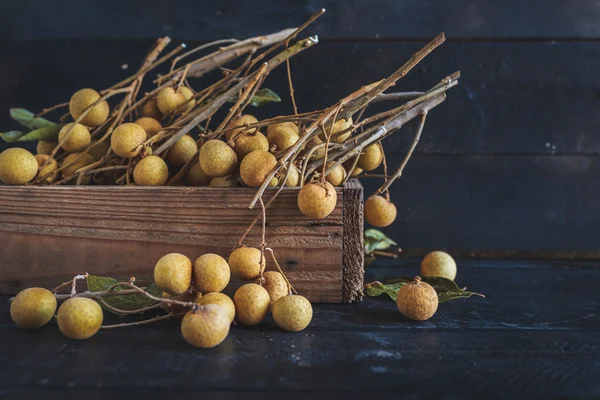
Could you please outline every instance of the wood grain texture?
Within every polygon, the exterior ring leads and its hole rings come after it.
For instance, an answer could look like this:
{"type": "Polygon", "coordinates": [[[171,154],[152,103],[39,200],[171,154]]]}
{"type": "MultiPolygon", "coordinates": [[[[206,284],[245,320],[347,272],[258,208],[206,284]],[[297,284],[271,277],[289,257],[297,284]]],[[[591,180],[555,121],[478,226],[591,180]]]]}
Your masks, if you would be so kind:
{"type": "Polygon", "coordinates": [[[364,222],[363,187],[358,181],[353,179],[348,181],[344,188],[343,221],[344,228],[343,245],[343,250],[342,254],[344,267],[343,272],[344,277],[342,285],[343,299],[348,302],[354,302],[362,300],[363,296],[364,264],[364,233],[363,235],[364,222]]]}
{"type": "MultiPolygon", "coordinates": [[[[38,285],[50,288],[74,275],[86,272],[103,276],[150,278],[156,261],[165,254],[176,251],[185,254],[193,260],[204,253],[211,252],[227,256],[259,210],[249,210],[248,205],[255,193],[254,189],[109,187],[94,186],[82,187],[0,187],[0,293],[13,293],[26,287],[38,285]]],[[[313,220],[303,216],[297,208],[297,189],[285,189],[267,212],[267,242],[275,251],[279,261],[297,290],[314,302],[342,302],[342,263],[344,196],[340,187],[337,208],[325,220],[313,220]]],[[[245,241],[246,246],[260,245],[260,224],[256,224],[245,241]]],[[[360,268],[356,263],[346,267],[350,269],[360,268]]]]}

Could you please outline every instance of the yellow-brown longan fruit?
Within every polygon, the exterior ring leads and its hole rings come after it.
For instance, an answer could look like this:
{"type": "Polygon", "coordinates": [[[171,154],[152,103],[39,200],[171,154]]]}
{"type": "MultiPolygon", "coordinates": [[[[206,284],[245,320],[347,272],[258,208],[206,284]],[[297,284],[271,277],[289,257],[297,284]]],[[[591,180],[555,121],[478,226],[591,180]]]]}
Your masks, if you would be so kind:
{"type": "Polygon", "coordinates": [[[152,118],[156,120],[161,120],[163,116],[158,107],[157,101],[156,98],[152,98],[143,105],[141,109],[141,113],[142,117],[147,117],[152,118]]]}
{"type": "Polygon", "coordinates": [[[288,129],[293,131],[298,134],[299,134],[299,127],[295,123],[290,121],[291,122],[284,122],[272,124],[267,126],[267,134],[269,134],[278,130],[282,129],[282,128],[286,130],[288,129]]]}
{"type": "Polygon", "coordinates": [[[359,158],[358,166],[365,171],[371,171],[376,169],[382,163],[383,159],[383,152],[380,145],[377,143],[366,147],[362,152],[359,158]]]}
{"type": "Polygon", "coordinates": [[[198,150],[198,146],[195,141],[192,137],[188,135],[184,135],[170,148],[168,152],[167,159],[170,164],[175,167],[181,167],[195,155],[198,150]]]}
{"type": "Polygon", "coordinates": [[[240,167],[240,176],[245,184],[251,187],[261,187],[267,176],[276,165],[278,160],[269,152],[261,150],[255,150],[247,155],[242,161],[240,167]]]}
{"type": "Polygon", "coordinates": [[[190,288],[192,276],[192,265],[190,259],[183,254],[175,253],[170,253],[160,258],[154,269],[154,280],[157,286],[163,291],[173,295],[179,295],[184,293],[190,288]]]}
{"type": "Polygon", "coordinates": [[[250,247],[240,247],[234,250],[233,250],[229,257],[228,261],[232,274],[237,278],[243,280],[249,280],[256,279],[265,268],[265,260],[259,249],[250,247]]]}
{"type": "Polygon", "coordinates": [[[256,128],[246,128],[242,126],[247,125],[258,123],[258,120],[254,116],[247,114],[248,115],[243,115],[228,124],[228,128],[232,128],[238,126],[238,128],[233,129],[226,132],[226,136],[227,140],[228,140],[242,132],[247,133],[252,133],[256,132],[256,128]]]}
{"type": "Polygon", "coordinates": [[[263,321],[269,310],[270,298],[266,289],[255,283],[249,283],[240,287],[235,293],[233,298],[236,310],[236,316],[238,321],[243,324],[251,326],[256,325],[263,321]]]}
{"type": "MultiPolygon", "coordinates": [[[[297,187],[299,183],[300,179],[300,174],[296,166],[292,164],[291,167],[289,174],[285,183],[285,186],[292,187],[297,187]]],[[[284,171],[281,176],[281,180],[283,180],[287,174],[287,170],[284,170],[284,171]]]]}
{"type": "Polygon", "coordinates": [[[132,123],[125,123],[118,126],[113,132],[111,136],[111,147],[114,153],[123,158],[132,158],[138,155],[140,150],[142,150],[137,148],[147,140],[147,136],[145,130],[139,125],[132,123]]]}
{"type": "Polygon", "coordinates": [[[276,301],[285,296],[289,295],[289,288],[283,276],[280,272],[274,271],[268,271],[263,274],[264,282],[263,286],[269,294],[270,298],[270,306],[272,307],[276,301]]]}
{"type": "MultiPolygon", "coordinates": [[[[318,146],[319,145],[326,143],[317,136],[313,138],[307,143],[307,155],[314,148],[318,146]]],[[[323,158],[325,154],[325,146],[322,146],[312,152],[310,159],[311,160],[317,160],[323,158]]]]}
{"type": "Polygon", "coordinates": [[[227,176],[216,178],[211,179],[209,185],[211,187],[220,187],[218,188],[232,187],[234,186],[236,182],[236,178],[235,177],[231,175],[227,175],[227,176]]]}
{"type": "MultiPolygon", "coordinates": [[[[71,153],[62,161],[62,166],[67,166],[62,170],[62,174],[64,178],[74,175],[76,171],[95,162],[95,159],[90,155],[86,153],[80,157],[81,153],[71,153]]],[[[82,180],[82,184],[89,184],[91,178],[87,174],[82,180]]]]}
{"type": "Polygon", "coordinates": [[[57,302],[54,294],[43,288],[35,287],[26,289],[18,293],[16,297],[10,302],[10,312],[12,320],[20,327],[26,329],[35,329],[44,325],[52,319],[57,307],[57,302]]]}
{"type": "MultiPolygon", "coordinates": [[[[347,160],[342,164],[345,170],[348,171],[352,168],[353,168],[354,164],[355,158],[351,158],[347,160]]],[[[349,175],[352,177],[358,176],[359,174],[363,172],[363,171],[360,167],[356,166],[349,175]]]]}
{"type": "Polygon", "coordinates": [[[146,133],[148,139],[154,136],[163,129],[162,124],[157,120],[151,117],[144,117],[137,119],[134,123],[142,127],[146,133]]]}
{"type": "Polygon", "coordinates": [[[13,185],[19,185],[27,183],[33,179],[37,175],[39,166],[35,157],[27,150],[20,148],[10,148],[0,153],[0,181],[6,184],[13,185]]]}
{"type": "Polygon", "coordinates": [[[303,186],[298,195],[298,205],[301,212],[306,216],[312,218],[319,219],[327,217],[335,208],[337,201],[337,194],[334,187],[328,182],[312,182],[303,186]]]}
{"type": "Polygon", "coordinates": [[[157,96],[157,104],[158,108],[163,115],[168,115],[177,113],[181,113],[190,109],[194,106],[194,101],[187,101],[193,96],[193,92],[188,88],[184,86],[179,88],[179,92],[176,92],[175,88],[169,87],[162,89],[157,96]]]}
{"type": "Polygon", "coordinates": [[[52,159],[43,167],[42,166],[48,159],[50,155],[40,154],[36,154],[35,157],[39,165],[40,169],[37,177],[43,177],[47,175],[49,176],[44,179],[42,183],[46,183],[48,184],[53,182],[57,178],[57,173],[55,172],[58,168],[58,164],[56,160],[52,159]]]}
{"type": "Polygon", "coordinates": [[[214,304],[208,304],[197,310],[189,311],[184,317],[181,324],[181,331],[184,338],[189,344],[199,348],[211,348],[217,346],[227,337],[231,324],[226,311],[222,306],[214,304]]]}
{"type": "MultiPolygon", "coordinates": [[[[326,128],[327,135],[331,134],[330,142],[342,143],[348,139],[351,135],[352,131],[348,131],[338,136],[336,136],[338,133],[344,131],[352,126],[353,122],[351,117],[348,120],[342,119],[336,121],[333,126],[333,131],[330,131],[330,128],[326,128]]],[[[322,131],[319,135],[319,137],[322,141],[326,141],[326,137],[322,131]]]]}
{"type": "Polygon", "coordinates": [[[213,293],[208,293],[194,301],[198,304],[201,305],[215,304],[221,306],[226,311],[229,318],[230,323],[232,323],[235,317],[235,306],[231,298],[225,294],[218,292],[211,292],[213,293]]]}
{"type": "MultiPolygon", "coordinates": [[[[325,179],[334,186],[340,186],[346,176],[346,171],[342,165],[338,164],[326,175],[325,179]]],[[[327,162],[328,168],[336,162],[327,162]]]]}
{"type": "Polygon", "coordinates": [[[96,141],[91,143],[88,153],[89,154],[97,161],[101,160],[106,154],[107,153],[109,148],[110,148],[110,142],[107,140],[105,140],[101,142],[96,141]]]}
{"type": "Polygon", "coordinates": [[[414,281],[408,283],[401,287],[397,294],[397,306],[401,313],[407,318],[418,321],[423,321],[428,319],[436,313],[439,301],[438,296],[434,288],[427,283],[422,281],[420,277],[415,277],[414,281]]]}
{"type": "Polygon", "coordinates": [[[209,140],[201,147],[199,155],[199,160],[201,167],[208,176],[215,178],[223,177],[232,174],[235,170],[237,166],[237,156],[234,150],[224,142],[219,140],[209,140]]]}
{"type": "Polygon", "coordinates": [[[215,292],[220,292],[226,287],[230,280],[230,268],[226,260],[217,254],[207,253],[197,258],[194,264],[193,269],[194,281],[196,289],[202,293],[215,292]]]}
{"type": "Polygon", "coordinates": [[[298,128],[294,129],[286,125],[279,124],[274,128],[268,130],[267,138],[270,144],[275,146],[277,152],[285,150],[289,148],[295,144],[299,139],[298,128]]]}
{"type": "Polygon", "coordinates": [[[275,322],[281,329],[292,332],[297,332],[306,328],[311,323],[313,312],[311,304],[305,297],[298,295],[288,295],[290,296],[285,296],[276,301],[272,309],[273,318],[275,322]]]}
{"type": "Polygon", "coordinates": [[[259,132],[252,133],[254,134],[244,133],[238,136],[235,140],[235,144],[234,149],[239,159],[243,159],[246,155],[256,150],[269,151],[269,143],[267,139],[263,134],[259,132]]]}
{"type": "Polygon", "coordinates": [[[186,175],[186,181],[188,185],[193,186],[208,186],[211,181],[211,179],[202,169],[198,161],[191,166],[186,175]]]}
{"type": "Polygon", "coordinates": [[[145,186],[163,186],[167,181],[169,172],[166,163],[158,156],[151,155],[143,158],[135,167],[133,173],[134,181],[136,185],[145,186]]]}
{"type": "Polygon", "coordinates": [[[80,297],[74,297],[65,301],[60,307],[57,314],[57,320],[60,331],[66,336],[72,339],[76,339],[80,340],[89,338],[97,333],[101,326],[103,321],[103,313],[101,308],[96,301],[88,298],[80,297]]]}
{"type": "Polygon", "coordinates": [[[386,227],[392,224],[396,218],[397,212],[396,206],[393,203],[382,196],[378,195],[365,201],[364,208],[365,220],[374,227],[386,227]]]}
{"type": "MultiPolygon", "coordinates": [[[[76,120],[79,116],[83,114],[86,109],[102,97],[99,93],[92,89],[81,89],[73,94],[69,103],[69,110],[72,117],[76,120]]],[[[105,122],[109,115],[109,104],[104,100],[92,108],[79,122],[84,125],[94,127],[98,126],[105,122]]]]}
{"type": "Polygon", "coordinates": [[[457,272],[457,268],[455,260],[448,254],[442,251],[434,251],[425,256],[421,264],[421,274],[424,276],[440,276],[451,280],[455,279],[457,272]]]}
{"type": "Polygon", "coordinates": [[[65,140],[62,146],[63,149],[68,152],[78,152],[86,148],[90,144],[91,140],[91,136],[89,130],[83,125],[79,123],[75,124],[73,123],[69,123],[61,128],[58,137],[60,143],[65,140]]]}
{"type": "Polygon", "coordinates": [[[58,144],[58,142],[54,141],[41,140],[37,142],[36,150],[37,154],[44,154],[49,155],[54,149],[58,144]]]}

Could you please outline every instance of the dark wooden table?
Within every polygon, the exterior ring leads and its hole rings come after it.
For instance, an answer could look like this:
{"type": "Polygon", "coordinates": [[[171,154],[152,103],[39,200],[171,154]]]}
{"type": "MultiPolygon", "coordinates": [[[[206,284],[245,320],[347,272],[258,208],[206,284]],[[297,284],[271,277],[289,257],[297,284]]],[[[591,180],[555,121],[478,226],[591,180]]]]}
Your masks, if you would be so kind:
{"type": "MultiPolygon", "coordinates": [[[[224,398],[234,397],[255,398],[303,398],[316,394],[338,396],[360,395],[375,398],[389,391],[395,398],[481,399],[493,398],[600,399],[600,270],[595,263],[567,262],[466,261],[460,263],[458,283],[488,296],[484,299],[457,300],[443,304],[431,321],[415,322],[404,320],[392,302],[384,299],[369,299],[355,305],[315,305],[313,322],[303,333],[285,333],[276,328],[271,320],[253,328],[235,326],[227,340],[215,349],[201,350],[192,348],[180,337],[178,321],[160,322],[154,325],[102,331],[88,341],[72,341],[61,335],[54,323],[35,331],[20,330],[10,319],[7,298],[2,299],[0,317],[0,399],[35,396],[41,399],[55,398],[104,399],[108,396],[147,399],[152,398],[174,398],[178,395],[224,398]]],[[[406,260],[399,267],[387,262],[368,268],[367,279],[380,279],[416,273],[418,261],[406,260]]],[[[107,322],[119,322],[118,317],[107,317],[107,322]]]]}

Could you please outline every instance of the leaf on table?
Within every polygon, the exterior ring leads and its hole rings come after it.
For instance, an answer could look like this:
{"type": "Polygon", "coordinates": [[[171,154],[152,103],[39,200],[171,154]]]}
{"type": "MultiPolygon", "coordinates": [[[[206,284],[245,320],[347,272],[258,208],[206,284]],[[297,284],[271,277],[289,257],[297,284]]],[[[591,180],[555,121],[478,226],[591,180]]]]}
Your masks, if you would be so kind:
{"type": "Polygon", "coordinates": [[[486,297],[482,294],[462,290],[459,292],[444,292],[438,293],[438,297],[439,303],[443,303],[449,300],[451,300],[461,298],[468,298],[474,295],[481,297],[486,297]]]}
{"type": "MultiPolygon", "coordinates": [[[[269,103],[274,102],[281,102],[281,97],[270,89],[266,88],[258,90],[252,97],[249,104],[254,107],[261,107],[269,103]]],[[[229,100],[234,104],[240,97],[236,96],[229,100]]]]}
{"type": "Polygon", "coordinates": [[[31,130],[36,130],[40,128],[51,127],[59,127],[59,125],[55,123],[40,117],[36,117],[33,113],[25,109],[21,108],[10,108],[10,114],[11,118],[21,125],[31,130]]]}
{"type": "Polygon", "coordinates": [[[366,294],[371,297],[376,297],[380,295],[384,294],[388,295],[391,299],[395,301],[397,297],[397,294],[401,287],[407,283],[405,282],[400,282],[388,284],[385,284],[378,281],[375,281],[364,285],[366,294]]]}
{"type": "Polygon", "coordinates": [[[19,138],[23,137],[26,133],[21,131],[11,130],[11,131],[0,133],[0,136],[5,142],[10,143],[16,142],[19,138]]]}
{"type": "MultiPolygon", "coordinates": [[[[103,300],[112,307],[127,311],[133,311],[154,305],[155,301],[141,294],[126,294],[128,295],[112,296],[103,297],[103,300]]],[[[117,283],[119,282],[114,278],[89,275],[87,278],[87,282],[88,290],[92,292],[104,291],[107,290],[117,283]]],[[[157,297],[162,297],[162,291],[153,283],[144,288],[148,293],[157,297]]],[[[127,290],[127,288],[117,288],[116,291],[127,290]]],[[[113,312],[113,311],[100,304],[105,309],[108,311],[113,312]]]]}
{"type": "Polygon", "coordinates": [[[32,131],[18,138],[18,142],[30,141],[49,140],[54,141],[58,141],[58,135],[60,130],[60,126],[56,125],[57,126],[48,126],[39,128],[32,131]]]}
{"type": "Polygon", "coordinates": [[[364,233],[365,254],[369,255],[378,250],[385,250],[393,246],[397,246],[397,243],[388,237],[380,231],[376,229],[367,229],[364,233]]]}

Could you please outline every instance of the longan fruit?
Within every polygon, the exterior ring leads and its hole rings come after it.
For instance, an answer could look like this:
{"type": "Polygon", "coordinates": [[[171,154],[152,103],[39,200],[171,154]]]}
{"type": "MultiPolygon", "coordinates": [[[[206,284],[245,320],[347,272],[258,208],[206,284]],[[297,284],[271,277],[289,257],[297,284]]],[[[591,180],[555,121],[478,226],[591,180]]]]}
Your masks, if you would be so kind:
{"type": "Polygon", "coordinates": [[[243,159],[246,155],[256,150],[269,151],[269,143],[267,139],[261,132],[256,132],[252,134],[248,133],[244,133],[240,135],[235,139],[234,144],[235,144],[234,149],[239,159],[243,159]]]}
{"type": "Polygon", "coordinates": [[[237,320],[242,324],[251,326],[256,325],[263,321],[269,310],[270,298],[266,289],[259,285],[254,283],[249,283],[242,286],[235,292],[233,300],[235,305],[237,320]]]}
{"type": "Polygon", "coordinates": [[[52,319],[57,307],[57,302],[53,293],[46,289],[37,287],[33,287],[24,290],[18,293],[16,297],[10,302],[10,315],[14,322],[20,327],[26,329],[36,329],[46,324],[52,319]]]}
{"type": "Polygon", "coordinates": [[[240,247],[232,251],[228,259],[229,266],[231,270],[232,275],[241,280],[251,280],[257,278],[263,270],[264,271],[266,262],[264,257],[259,249],[250,247],[240,247]]]}
{"type": "Polygon", "coordinates": [[[261,187],[267,176],[276,165],[277,161],[275,157],[267,151],[259,150],[255,150],[247,155],[242,161],[240,165],[240,175],[243,182],[250,187],[261,187]]]}
{"type": "Polygon", "coordinates": [[[226,311],[229,318],[230,323],[232,323],[235,317],[235,306],[231,298],[225,294],[218,292],[212,292],[206,294],[194,301],[198,304],[201,305],[215,304],[221,306],[226,311]]]}
{"type": "Polygon", "coordinates": [[[455,279],[457,272],[457,268],[455,260],[447,253],[442,251],[435,251],[426,255],[422,261],[421,266],[421,274],[424,276],[440,276],[451,280],[455,279]]]}
{"type": "Polygon", "coordinates": [[[133,122],[142,127],[146,133],[148,139],[154,136],[163,129],[162,125],[158,120],[151,117],[142,117],[133,122]]]}
{"type": "Polygon", "coordinates": [[[227,312],[221,305],[213,304],[208,304],[196,310],[189,311],[184,317],[181,324],[181,331],[184,338],[189,344],[199,348],[211,348],[217,346],[227,337],[231,324],[227,312]]]}
{"type": "Polygon", "coordinates": [[[167,157],[167,161],[174,167],[181,167],[195,155],[198,150],[198,146],[196,142],[192,137],[188,135],[184,135],[169,149],[167,157]]]}
{"type": "Polygon", "coordinates": [[[6,184],[13,185],[19,185],[27,183],[33,179],[37,175],[39,166],[35,157],[28,151],[22,148],[9,148],[0,153],[0,181],[6,184]]]}
{"type": "Polygon", "coordinates": [[[217,140],[209,140],[200,148],[199,160],[201,167],[207,175],[213,178],[217,178],[232,174],[236,169],[238,160],[235,151],[223,141],[217,140]]]}
{"type": "Polygon", "coordinates": [[[228,128],[232,128],[238,126],[240,127],[227,131],[225,135],[228,140],[242,132],[248,134],[252,134],[256,132],[256,128],[246,128],[242,126],[248,124],[248,125],[257,123],[258,121],[254,116],[247,114],[241,116],[235,120],[234,120],[228,124],[228,128]]]}
{"type": "Polygon", "coordinates": [[[209,187],[220,187],[218,188],[232,187],[234,186],[236,182],[236,178],[235,177],[231,175],[227,175],[227,176],[216,178],[214,178],[210,180],[209,187]]]}
{"type": "Polygon", "coordinates": [[[439,303],[438,296],[434,288],[427,283],[422,281],[420,277],[415,277],[414,281],[409,282],[401,287],[397,294],[397,306],[401,313],[407,318],[418,321],[423,321],[428,319],[435,314],[439,303]]]}
{"type": "MultiPolygon", "coordinates": [[[[69,102],[69,110],[72,117],[76,120],[87,108],[100,99],[100,95],[97,91],[87,88],[78,91],[73,94],[69,102]]],[[[105,122],[109,115],[109,106],[105,99],[92,108],[79,122],[84,125],[94,127],[98,126],[105,122]]]]}
{"type": "Polygon", "coordinates": [[[301,212],[306,216],[312,218],[319,219],[327,217],[335,209],[337,202],[337,194],[334,187],[328,182],[310,182],[303,186],[298,195],[298,205],[301,212]]]}
{"type": "Polygon", "coordinates": [[[272,307],[276,301],[285,296],[289,295],[289,288],[283,276],[280,272],[274,271],[268,271],[263,274],[264,283],[263,286],[269,294],[270,298],[270,306],[272,307]]]}
{"type": "Polygon", "coordinates": [[[35,157],[39,165],[39,170],[38,177],[42,177],[51,174],[46,178],[44,178],[43,183],[51,184],[57,177],[57,173],[55,172],[58,168],[58,164],[56,160],[52,159],[43,167],[42,166],[50,156],[43,154],[36,154],[35,157]]]}
{"type": "Polygon", "coordinates": [[[66,336],[72,339],[76,339],[80,340],[89,338],[97,333],[101,326],[103,321],[103,312],[99,304],[95,301],[89,298],[79,297],[74,297],[65,301],[60,307],[57,314],[57,320],[60,331],[66,336]]]}
{"type": "Polygon", "coordinates": [[[141,126],[134,123],[123,123],[116,128],[111,135],[111,147],[114,153],[123,158],[132,158],[138,155],[140,150],[137,148],[141,145],[148,139],[145,131],[141,126]]]}
{"type": "MultiPolygon", "coordinates": [[[[308,140],[307,147],[307,153],[315,147],[324,143],[326,143],[322,140],[317,136],[316,136],[309,141],[308,140]]],[[[327,147],[323,146],[313,152],[312,153],[310,160],[318,160],[324,157],[326,148],[327,147]]]]}
{"type": "Polygon", "coordinates": [[[359,157],[358,166],[365,171],[371,171],[377,168],[382,163],[383,159],[383,152],[381,147],[379,143],[375,143],[366,147],[362,152],[359,157]]]}
{"type": "MultiPolygon", "coordinates": [[[[342,164],[346,171],[348,171],[354,166],[354,162],[356,159],[355,157],[349,159],[342,163],[342,164]]],[[[350,174],[351,178],[357,176],[363,172],[363,170],[359,167],[357,166],[356,165],[350,174]]]]}
{"type": "Polygon", "coordinates": [[[101,160],[106,154],[107,153],[109,148],[110,148],[110,142],[107,140],[105,140],[101,142],[96,141],[91,143],[89,148],[88,153],[89,154],[97,161],[101,160]]]}
{"type": "Polygon", "coordinates": [[[278,124],[272,128],[269,125],[268,129],[267,138],[270,144],[275,146],[277,152],[282,151],[287,149],[294,145],[299,139],[298,128],[294,129],[287,125],[278,124]]]}
{"type": "Polygon", "coordinates": [[[359,167],[355,167],[353,171],[351,172],[350,176],[353,177],[359,176],[362,172],[363,174],[363,169],[359,167]]]}
{"type": "Polygon", "coordinates": [[[69,123],[62,127],[59,132],[58,139],[61,143],[66,137],[66,139],[62,146],[63,149],[68,152],[78,152],[86,148],[90,144],[91,140],[91,136],[89,130],[83,125],[79,123],[69,123]],[[71,131],[67,136],[70,129],[71,131]]]}
{"type": "Polygon", "coordinates": [[[140,114],[143,116],[141,117],[147,117],[152,118],[156,120],[161,120],[163,116],[158,106],[156,98],[153,98],[143,104],[140,114]]]}
{"type": "Polygon", "coordinates": [[[173,295],[180,295],[187,291],[191,286],[192,272],[192,264],[190,259],[183,254],[175,253],[170,253],[160,258],[154,269],[154,280],[157,286],[163,291],[173,295]]]}
{"type": "MultiPolygon", "coordinates": [[[[339,164],[333,168],[325,177],[328,182],[334,186],[340,186],[346,176],[346,171],[342,165],[339,164]]],[[[336,162],[327,162],[327,168],[328,168],[336,162]]]]}
{"type": "Polygon", "coordinates": [[[194,101],[186,102],[193,96],[193,92],[185,86],[181,86],[178,93],[174,87],[168,87],[161,90],[158,94],[156,99],[158,108],[163,115],[168,115],[176,113],[182,113],[194,107],[194,101]]]}
{"type": "Polygon", "coordinates": [[[151,155],[143,158],[135,167],[133,173],[134,182],[138,185],[143,186],[163,186],[167,181],[169,172],[166,163],[158,156],[151,155]]]}
{"type": "Polygon", "coordinates": [[[274,303],[272,310],[273,318],[275,322],[281,329],[292,332],[297,332],[306,328],[310,323],[312,319],[313,313],[312,307],[310,303],[305,297],[298,295],[289,295],[281,298],[274,303]]]}
{"type": "MultiPolygon", "coordinates": [[[[333,126],[333,131],[331,131],[331,137],[330,141],[337,143],[342,143],[348,139],[351,135],[352,131],[350,130],[338,136],[335,136],[339,133],[351,127],[353,123],[352,118],[347,119],[349,120],[341,119],[336,121],[333,126]]],[[[326,132],[327,136],[322,132],[319,134],[319,138],[324,142],[326,141],[326,137],[330,135],[330,128],[326,128],[326,132]]]]}
{"type": "MultiPolygon", "coordinates": [[[[95,162],[96,161],[89,153],[85,153],[80,157],[81,153],[71,153],[62,161],[62,166],[68,165],[62,171],[62,176],[65,178],[69,177],[75,174],[78,170],[95,162]],[[71,162],[76,161],[73,163],[71,162]]],[[[89,175],[83,176],[82,183],[87,185],[91,179],[89,175]]]]}
{"type": "Polygon", "coordinates": [[[211,179],[202,169],[198,161],[191,166],[186,175],[186,181],[188,185],[193,186],[208,186],[211,181],[211,179]]]}
{"type": "Polygon", "coordinates": [[[215,292],[220,292],[226,287],[230,280],[231,273],[230,268],[226,260],[217,254],[207,253],[197,258],[194,264],[193,269],[194,281],[196,289],[202,293],[215,292]]]}
{"type": "MultiPolygon", "coordinates": [[[[291,164],[290,170],[289,174],[285,183],[285,186],[292,187],[297,187],[299,183],[300,179],[300,174],[297,167],[295,165],[291,164]]],[[[281,179],[282,181],[285,177],[287,173],[287,169],[281,174],[281,179]]]]}
{"type": "Polygon", "coordinates": [[[36,153],[39,154],[44,154],[49,155],[54,149],[58,144],[58,143],[59,142],[55,141],[39,140],[36,146],[36,153]]]}
{"type": "Polygon", "coordinates": [[[386,227],[392,224],[396,218],[397,212],[396,206],[393,203],[382,196],[378,195],[368,199],[364,204],[364,214],[367,222],[374,227],[386,227]]]}

